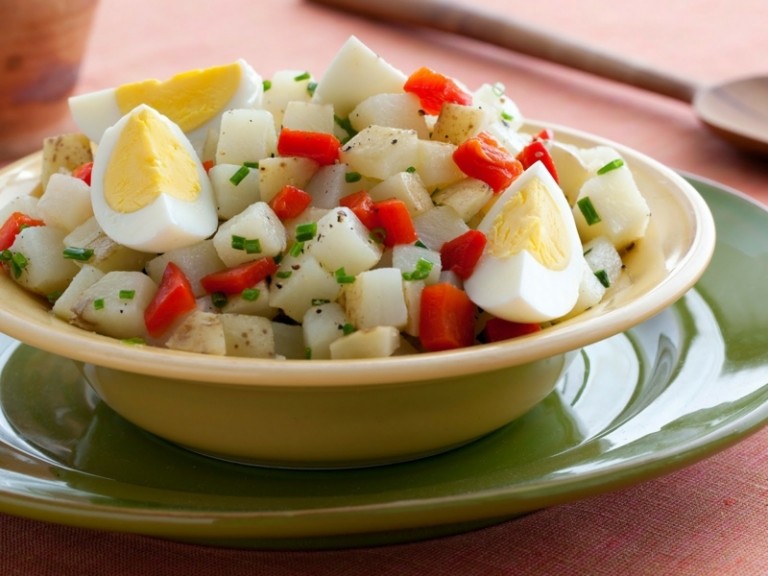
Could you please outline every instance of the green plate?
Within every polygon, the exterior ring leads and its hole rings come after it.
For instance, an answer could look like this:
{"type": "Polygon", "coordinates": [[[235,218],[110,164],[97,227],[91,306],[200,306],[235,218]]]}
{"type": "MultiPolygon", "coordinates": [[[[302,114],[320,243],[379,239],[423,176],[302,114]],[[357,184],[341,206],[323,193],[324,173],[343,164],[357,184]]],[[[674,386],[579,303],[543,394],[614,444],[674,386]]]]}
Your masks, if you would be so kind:
{"type": "Polygon", "coordinates": [[[689,178],[710,204],[719,231],[714,261],[697,286],[675,305],[631,331],[584,348],[554,393],[528,414],[491,435],[446,454],[404,464],[356,470],[308,471],[247,467],[206,458],[161,441],[121,419],[91,392],[72,362],[4,338],[0,374],[0,511],[55,522],[221,545],[270,548],[314,548],[368,545],[421,539],[471,529],[535,510],[644,481],[700,460],[740,440],[764,424],[768,415],[768,306],[763,306],[763,283],[768,274],[768,213],[749,199],[710,182],[689,178]]]}

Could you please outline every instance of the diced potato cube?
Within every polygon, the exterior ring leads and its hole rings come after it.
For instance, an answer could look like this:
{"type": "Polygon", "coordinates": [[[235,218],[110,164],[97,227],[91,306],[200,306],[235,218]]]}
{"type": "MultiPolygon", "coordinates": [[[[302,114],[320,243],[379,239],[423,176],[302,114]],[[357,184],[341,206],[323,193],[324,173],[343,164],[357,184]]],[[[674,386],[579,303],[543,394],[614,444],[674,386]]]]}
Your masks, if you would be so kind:
{"type": "Polygon", "coordinates": [[[227,110],[222,116],[221,124],[216,153],[216,164],[232,164],[241,165],[245,163],[253,163],[276,154],[277,136],[272,115],[265,110],[251,109],[227,110]]]}
{"type": "Polygon", "coordinates": [[[505,88],[501,83],[491,84],[485,83],[478,88],[473,95],[473,103],[478,106],[486,110],[487,114],[486,124],[481,129],[486,129],[489,123],[496,123],[500,121],[505,126],[511,131],[517,131],[522,127],[524,119],[517,105],[506,94],[505,88]]]}
{"type": "Polygon", "coordinates": [[[372,328],[376,326],[393,326],[397,328],[403,328],[409,319],[403,292],[403,283],[401,271],[395,268],[379,268],[362,272],[357,275],[354,282],[344,286],[342,300],[345,311],[351,323],[358,329],[372,328]]]}
{"type": "Polygon", "coordinates": [[[313,197],[313,205],[320,208],[329,209],[337,207],[341,198],[361,190],[369,190],[379,181],[364,176],[351,170],[346,164],[339,163],[320,168],[313,176],[304,190],[313,197]]]}
{"type": "Polygon", "coordinates": [[[86,329],[117,338],[147,337],[147,333],[144,320],[144,311],[156,293],[157,286],[147,275],[136,271],[110,271],[83,291],[72,309],[74,315],[72,322],[86,329]]]}
{"type": "Polygon", "coordinates": [[[463,105],[452,103],[444,103],[433,129],[431,139],[435,141],[444,142],[457,145],[478,134],[489,123],[489,112],[480,107],[463,105]]]}
{"type": "Polygon", "coordinates": [[[585,260],[583,266],[583,271],[579,287],[578,297],[573,309],[560,320],[564,320],[577,315],[596,305],[601,301],[605,294],[606,288],[601,282],[589,266],[585,260]]]}
{"type": "Polygon", "coordinates": [[[275,130],[279,130],[282,125],[284,114],[288,103],[294,101],[309,101],[311,97],[309,86],[314,80],[306,71],[298,70],[279,70],[270,79],[269,86],[263,94],[261,107],[271,113],[274,119],[275,130]]]}
{"type": "Polygon", "coordinates": [[[583,249],[584,257],[590,269],[605,287],[608,288],[617,282],[623,270],[623,263],[620,255],[610,240],[605,237],[597,237],[583,245],[583,249]]]}
{"type": "Polygon", "coordinates": [[[392,266],[399,269],[405,275],[406,285],[410,281],[417,280],[421,280],[428,284],[433,284],[439,281],[441,269],[441,257],[439,252],[431,249],[409,244],[402,244],[392,247],[392,266]]]}
{"type": "Polygon", "coordinates": [[[269,358],[275,356],[275,344],[272,323],[269,319],[257,316],[237,314],[220,314],[219,319],[223,327],[226,350],[226,356],[258,358],[269,358]]]}
{"type": "Polygon", "coordinates": [[[158,256],[146,263],[146,270],[149,276],[159,285],[167,264],[172,261],[180,268],[191,284],[195,296],[199,297],[205,293],[200,283],[201,278],[211,273],[224,269],[226,266],[219,257],[211,239],[207,239],[192,245],[171,250],[158,256]]]}
{"type": "Polygon", "coordinates": [[[317,172],[319,165],[314,161],[306,158],[296,157],[275,157],[271,158],[265,158],[259,162],[259,184],[261,199],[265,202],[270,202],[285,185],[291,185],[304,189],[312,177],[317,172]]]}
{"type": "Polygon", "coordinates": [[[65,174],[57,173],[51,175],[45,190],[37,205],[39,212],[46,224],[63,229],[69,232],[93,216],[90,192],[90,186],[81,179],[65,174]]]}
{"type": "Polygon", "coordinates": [[[355,130],[359,132],[370,126],[375,125],[411,130],[415,130],[420,139],[429,139],[429,129],[418,97],[410,93],[380,93],[369,97],[356,106],[349,116],[350,123],[355,130]]]}
{"type": "Polygon", "coordinates": [[[414,226],[419,238],[425,245],[433,250],[439,251],[444,243],[466,232],[469,228],[462,218],[454,209],[449,206],[436,206],[414,218],[414,226]]]}
{"type": "Polygon", "coordinates": [[[117,270],[139,271],[143,269],[146,263],[153,255],[148,253],[140,252],[116,243],[103,232],[96,219],[92,217],[70,232],[63,240],[63,246],[68,247],[88,249],[93,251],[93,256],[86,262],[106,272],[117,270]]]}
{"type": "Polygon", "coordinates": [[[460,170],[453,160],[453,155],[457,146],[448,143],[423,140],[418,140],[417,154],[413,164],[427,190],[432,191],[436,188],[446,186],[466,178],[465,174],[460,170]]]}
{"type": "Polygon", "coordinates": [[[359,272],[372,268],[380,260],[382,253],[382,247],[372,239],[369,231],[349,208],[340,207],[330,211],[317,222],[317,232],[315,238],[306,245],[307,252],[317,259],[326,270],[332,273],[343,267],[347,275],[356,276],[359,272]]]}
{"type": "Polygon", "coordinates": [[[222,356],[226,355],[227,347],[225,332],[223,324],[220,319],[220,314],[198,311],[193,311],[185,316],[181,322],[173,328],[171,333],[165,342],[165,346],[171,349],[197,353],[222,356]]]}
{"type": "Polygon", "coordinates": [[[432,199],[429,193],[422,183],[418,174],[406,171],[397,173],[389,177],[369,190],[371,198],[375,201],[380,201],[392,198],[398,199],[403,201],[408,209],[409,214],[415,216],[433,207],[432,199]]]}
{"type": "Polygon", "coordinates": [[[49,226],[35,226],[22,229],[15,239],[9,250],[12,255],[10,267],[10,277],[30,291],[48,297],[60,294],[79,271],[79,267],[71,260],[65,259],[62,253],[65,231],[49,226]]]}
{"type": "Polygon", "coordinates": [[[357,331],[336,340],[330,346],[331,359],[343,359],[389,357],[394,354],[400,345],[399,331],[395,328],[390,326],[378,326],[373,328],[357,331]]]}
{"type": "Polygon", "coordinates": [[[314,101],[332,104],[338,117],[346,118],[359,103],[374,94],[403,92],[403,86],[407,78],[403,73],[389,64],[354,36],[348,39],[338,52],[317,84],[313,97],[314,101]]]}
{"type": "Polygon", "coordinates": [[[209,175],[213,189],[217,212],[219,219],[226,220],[241,212],[251,204],[261,199],[259,185],[260,179],[258,170],[244,165],[228,164],[216,164],[209,171],[209,175]]]}
{"type": "Polygon", "coordinates": [[[286,246],[286,233],[283,225],[272,209],[265,202],[261,201],[253,204],[221,225],[213,238],[213,243],[217,253],[226,266],[230,267],[263,257],[269,256],[274,257],[283,251],[286,246]]]}
{"type": "Polygon", "coordinates": [[[68,133],[44,139],[43,143],[41,177],[41,184],[44,191],[52,174],[63,171],[67,173],[84,164],[93,160],[93,154],[89,138],[83,134],[77,133],[68,133]]]}
{"type": "Polygon", "coordinates": [[[326,270],[314,257],[308,254],[302,254],[298,257],[288,256],[283,259],[278,270],[273,277],[269,291],[269,303],[272,307],[282,309],[285,314],[300,323],[308,309],[319,302],[334,301],[339,295],[341,288],[334,275],[326,270]]]}
{"type": "Polygon", "coordinates": [[[282,124],[283,128],[313,132],[328,133],[333,134],[335,130],[334,111],[332,105],[300,101],[290,101],[286,106],[282,124]]]}
{"type": "Polygon", "coordinates": [[[437,191],[432,197],[434,204],[440,206],[449,206],[454,209],[459,216],[466,222],[468,222],[477,215],[493,196],[493,190],[485,183],[474,178],[465,178],[465,179],[450,185],[437,191]]]}
{"type": "Polygon", "coordinates": [[[396,173],[405,171],[412,165],[417,157],[419,140],[417,133],[413,130],[407,130],[378,126],[370,126],[357,134],[342,147],[340,159],[349,165],[350,169],[363,175],[382,180],[396,173]]]}
{"type": "Polygon", "coordinates": [[[64,291],[56,300],[52,308],[54,315],[66,321],[71,321],[75,316],[73,309],[82,292],[104,276],[105,273],[97,268],[87,264],[82,266],[64,291]]]}
{"type": "Polygon", "coordinates": [[[348,321],[341,305],[336,302],[332,302],[311,307],[305,314],[302,321],[303,339],[311,359],[326,359],[331,357],[330,346],[332,342],[345,335],[345,327],[348,321]]]}

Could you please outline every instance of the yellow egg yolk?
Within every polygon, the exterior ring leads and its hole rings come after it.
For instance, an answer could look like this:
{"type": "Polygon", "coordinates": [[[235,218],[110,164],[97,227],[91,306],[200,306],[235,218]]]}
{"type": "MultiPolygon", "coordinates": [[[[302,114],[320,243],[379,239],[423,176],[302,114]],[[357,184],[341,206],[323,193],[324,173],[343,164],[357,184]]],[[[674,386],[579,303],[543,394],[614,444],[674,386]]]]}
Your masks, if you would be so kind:
{"type": "Polygon", "coordinates": [[[542,180],[534,178],[505,203],[495,218],[487,235],[489,252],[499,258],[508,258],[524,250],[529,252],[539,263],[551,270],[563,270],[567,264],[570,254],[570,247],[563,229],[561,213],[542,180]]]}
{"type": "Polygon", "coordinates": [[[185,132],[193,130],[221,112],[234,95],[240,83],[242,70],[238,63],[179,73],[166,81],[150,80],[123,85],[116,89],[117,104],[122,114],[126,114],[140,104],[147,104],[172,120],[185,132]]]}
{"type": "Polygon", "coordinates": [[[157,114],[146,108],[142,108],[129,117],[116,142],[105,170],[104,185],[104,194],[107,204],[116,212],[127,213],[136,211],[150,204],[163,193],[182,200],[194,201],[201,192],[197,163],[168,126],[157,114]]]}

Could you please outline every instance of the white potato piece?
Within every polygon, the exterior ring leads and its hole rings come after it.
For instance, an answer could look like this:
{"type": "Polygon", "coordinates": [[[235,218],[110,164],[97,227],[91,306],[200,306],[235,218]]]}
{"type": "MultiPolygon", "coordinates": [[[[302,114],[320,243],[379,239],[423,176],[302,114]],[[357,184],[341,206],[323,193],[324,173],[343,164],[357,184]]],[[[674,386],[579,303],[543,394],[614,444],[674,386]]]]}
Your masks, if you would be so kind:
{"type": "Polygon", "coordinates": [[[376,327],[354,332],[336,340],[330,345],[331,359],[343,359],[389,357],[395,353],[400,345],[399,331],[395,328],[390,326],[376,326],[376,327]]]}
{"type": "Polygon", "coordinates": [[[309,101],[311,97],[309,86],[314,80],[310,74],[302,70],[287,70],[278,70],[272,77],[262,96],[261,108],[270,112],[273,116],[275,129],[279,131],[282,124],[285,111],[289,102],[298,101],[309,101]]]}
{"type": "Polygon", "coordinates": [[[433,129],[431,137],[432,140],[457,145],[476,135],[494,120],[490,112],[481,107],[456,104],[456,103],[444,103],[433,129]]]}
{"type": "Polygon", "coordinates": [[[333,301],[338,297],[341,288],[334,275],[326,270],[313,256],[305,253],[297,257],[288,256],[283,259],[278,270],[273,277],[269,291],[269,305],[275,308],[282,309],[287,316],[298,322],[302,320],[307,310],[318,302],[333,301]]]}
{"type": "Polygon", "coordinates": [[[82,266],[64,291],[56,300],[52,308],[54,315],[68,322],[72,320],[75,316],[73,309],[82,292],[104,276],[104,272],[93,266],[87,264],[82,266]]]}
{"type": "Polygon", "coordinates": [[[370,126],[375,125],[411,130],[415,130],[420,139],[428,139],[430,131],[418,97],[410,93],[379,93],[365,99],[350,113],[349,118],[352,127],[359,132],[370,126]]]}
{"type": "Polygon", "coordinates": [[[286,233],[283,225],[277,216],[267,203],[260,201],[253,204],[221,225],[213,238],[213,243],[217,253],[226,266],[230,267],[267,256],[273,257],[281,253],[286,248],[286,233]]]}
{"type": "Polygon", "coordinates": [[[258,358],[270,358],[275,356],[275,346],[272,322],[268,319],[263,317],[239,314],[220,314],[219,319],[223,328],[227,356],[258,358]]]}
{"type": "Polygon", "coordinates": [[[370,189],[370,196],[375,202],[395,198],[404,202],[411,216],[415,216],[433,207],[432,199],[417,173],[405,171],[394,174],[370,189]]]}
{"type": "Polygon", "coordinates": [[[604,287],[608,288],[616,284],[622,273],[624,267],[621,256],[609,239],[605,237],[597,237],[583,245],[583,250],[585,259],[590,269],[599,280],[604,287]]]}
{"type": "Polygon", "coordinates": [[[453,155],[457,147],[449,143],[424,140],[419,140],[417,144],[417,153],[413,162],[415,168],[427,190],[433,191],[437,188],[441,188],[466,178],[465,174],[460,170],[453,160],[453,155]]]}
{"type": "Polygon", "coordinates": [[[117,270],[139,271],[143,269],[147,261],[152,258],[153,254],[137,251],[119,244],[114,241],[103,231],[94,217],[92,217],[70,232],[63,240],[63,247],[80,248],[93,251],[92,257],[86,262],[106,272],[117,270]]]}
{"type": "Polygon", "coordinates": [[[437,191],[431,198],[436,206],[450,206],[466,223],[473,219],[493,197],[493,189],[485,183],[474,178],[466,178],[437,191]]]}
{"type": "Polygon", "coordinates": [[[45,190],[37,205],[40,216],[48,225],[60,228],[69,232],[93,216],[93,212],[90,195],[90,186],[81,179],[65,174],[57,173],[51,175],[45,190]]]}
{"type": "Polygon", "coordinates": [[[241,165],[245,163],[252,163],[271,156],[275,154],[277,149],[277,136],[274,119],[269,111],[256,109],[236,109],[227,111],[222,115],[215,160],[217,165],[223,163],[241,165]]]}
{"type": "Polygon", "coordinates": [[[220,220],[226,220],[241,212],[251,204],[261,199],[259,170],[244,165],[230,164],[216,164],[208,172],[213,190],[217,213],[220,220]]]}
{"type": "Polygon", "coordinates": [[[316,258],[327,271],[334,273],[343,267],[347,275],[353,276],[376,265],[382,256],[382,247],[371,238],[370,232],[350,209],[345,207],[340,207],[330,211],[317,222],[317,232],[315,238],[306,245],[307,252],[316,258]]]}
{"type": "Polygon", "coordinates": [[[33,226],[21,230],[10,247],[11,261],[9,265],[11,278],[30,291],[48,297],[59,294],[64,290],[80,269],[75,262],[64,258],[63,253],[65,231],[49,226],[33,226]]]}
{"type": "Polygon", "coordinates": [[[383,180],[394,174],[405,171],[412,165],[418,153],[418,136],[415,130],[407,130],[373,125],[358,133],[341,148],[340,160],[349,165],[350,169],[372,178],[383,180]]]}
{"type": "Polygon", "coordinates": [[[159,285],[168,262],[174,262],[181,270],[190,282],[195,297],[201,297],[205,292],[200,283],[201,278],[212,273],[226,268],[224,262],[220,259],[211,239],[207,239],[190,246],[174,249],[158,256],[147,262],[146,267],[147,274],[159,285]]]}
{"type": "Polygon", "coordinates": [[[419,246],[410,244],[400,244],[393,247],[391,252],[392,256],[392,267],[399,269],[403,275],[407,285],[409,280],[422,280],[427,284],[433,284],[439,281],[441,270],[441,257],[439,251],[433,250],[419,246]],[[428,265],[423,264],[421,261],[427,261],[428,265]]]}
{"type": "Polygon", "coordinates": [[[394,268],[379,268],[358,273],[354,282],[344,286],[341,300],[347,316],[352,324],[359,329],[365,329],[380,326],[393,326],[397,328],[402,328],[407,324],[408,315],[403,292],[403,282],[401,270],[394,268]]]}
{"type": "Polygon", "coordinates": [[[287,102],[282,123],[282,127],[288,129],[333,134],[335,130],[334,111],[332,105],[301,101],[294,101],[287,102]]]}
{"type": "Polygon", "coordinates": [[[466,232],[469,228],[460,215],[451,206],[436,206],[414,218],[414,226],[420,240],[428,247],[433,250],[439,251],[444,243],[466,232]]]}
{"type": "Polygon", "coordinates": [[[312,177],[304,190],[312,196],[312,204],[318,208],[333,209],[339,205],[339,200],[345,196],[352,194],[360,190],[370,190],[378,181],[363,176],[353,171],[346,164],[339,163],[321,167],[312,177]]]}
{"type": "Polygon", "coordinates": [[[220,319],[220,314],[195,310],[186,315],[179,324],[175,326],[165,342],[165,346],[170,349],[205,354],[222,356],[226,355],[227,346],[224,326],[220,319]]]}
{"type": "Polygon", "coordinates": [[[356,37],[352,36],[343,44],[318,82],[313,97],[313,101],[332,104],[337,115],[342,118],[346,118],[358,104],[370,96],[381,93],[400,93],[407,78],[403,73],[392,66],[379,56],[356,37]]]}
{"type": "Polygon", "coordinates": [[[259,185],[261,200],[269,203],[285,185],[290,185],[304,189],[312,177],[317,171],[319,166],[316,162],[310,159],[298,157],[275,157],[262,159],[259,163],[259,185]]]}
{"type": "Polygon", "coordinates": [[[311,359],[327,359],[331,357],[330,346],[332,342],[345,335],[345,328],[348,324],[345,312],[339,303],[331,302],[309,308],[302,319],[303,340],[311,359]]]}
{"type": "Polygon", "coordinates": [[[95,332],[120,339],[135,338],[147,338],[147,333],[144,318],[144,311],[156,293],[157,286],[147,275],[136,271],[110,271],[83,291],[72,309],[73,313],[72,323],[95,332]]]}

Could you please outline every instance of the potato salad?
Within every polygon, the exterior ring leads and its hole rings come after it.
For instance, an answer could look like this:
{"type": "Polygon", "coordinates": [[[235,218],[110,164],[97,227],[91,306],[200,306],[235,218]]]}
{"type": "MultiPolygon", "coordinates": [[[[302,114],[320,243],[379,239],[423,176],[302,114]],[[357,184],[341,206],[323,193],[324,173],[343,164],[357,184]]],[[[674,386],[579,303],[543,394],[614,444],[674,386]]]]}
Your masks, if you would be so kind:
{"type": "Polygon", "coordinates": [[[620,154],[609,146],[582,149],[561,143],[553,132],[525,133],[521,113],[499,82],[470,89],[456,79],[426,67],[403,73],[351,36],[318,79],[305,70],[282,70],[264,79],[245,61],[180,73],[165,81],[148,80],[72,97],[69,107],[80,132],[45,139],[39,194],[16,197],[0,209],[0,258],[7,277],[51,302],[52,314],[69,323],[135,345],[152,345],[196,353],[268,358],[317,359],[367,358],[447,350],[524,336],[584,311],[600,302],[622,277],[622,255],[645,235],[651,211],[620,154]]]}

